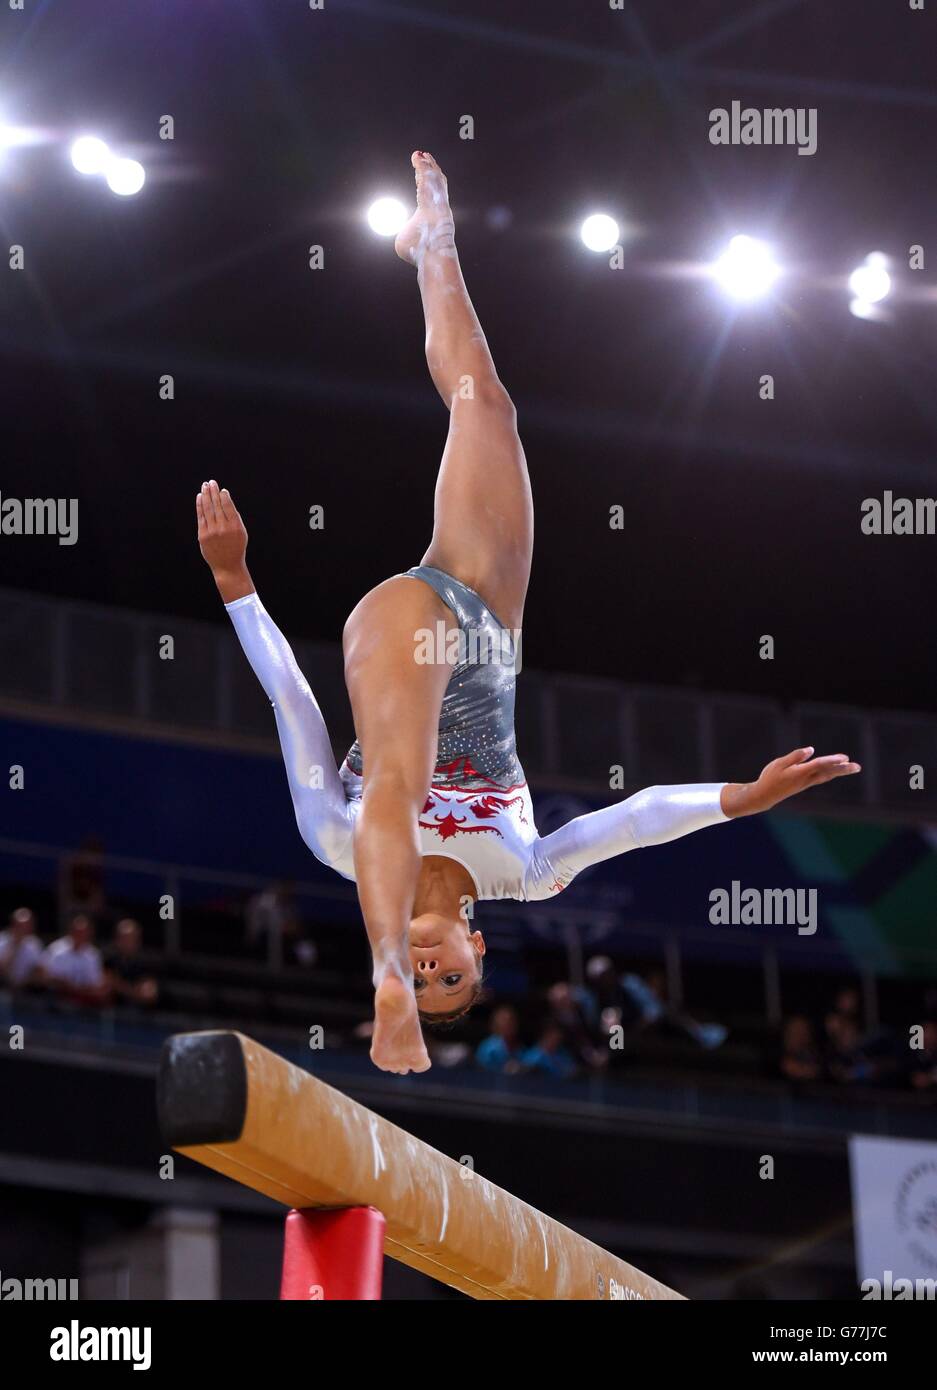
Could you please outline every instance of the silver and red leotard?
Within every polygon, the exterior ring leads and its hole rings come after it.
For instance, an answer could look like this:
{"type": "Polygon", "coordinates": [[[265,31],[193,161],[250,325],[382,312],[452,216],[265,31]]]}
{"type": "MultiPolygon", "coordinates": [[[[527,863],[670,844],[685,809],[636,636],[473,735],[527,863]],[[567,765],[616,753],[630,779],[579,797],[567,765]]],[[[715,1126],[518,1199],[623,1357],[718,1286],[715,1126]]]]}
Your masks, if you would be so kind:
{"type": "MultiPolygon", "coordinates": [[[[406,574],[430,585],[452,612],[466,641],[453,655],[453,668],[440,713],[436,769],[418,823],[422,853],[458,860],[472,877],[480,900],[506,898],[530,901],[548,898],[565,888],[585,868],[634,849],[661,844],[727,819],[720,806],[721,783],[649,787],[614,805],[578,817],[545,837],[538,836],[529,791],[516,751],[514,729],[516,650],[513,635],[502,627],[478,594],[441,570],[421,565],[406,574]]],[[[297,821],[301,836],[317,859],[353,882],[353,834],[362,794],[362,754],[356,742],[338,770],[320,708],[288,645],[255,593],[226,606],[242,646],[273,707],[297,821]]]]}

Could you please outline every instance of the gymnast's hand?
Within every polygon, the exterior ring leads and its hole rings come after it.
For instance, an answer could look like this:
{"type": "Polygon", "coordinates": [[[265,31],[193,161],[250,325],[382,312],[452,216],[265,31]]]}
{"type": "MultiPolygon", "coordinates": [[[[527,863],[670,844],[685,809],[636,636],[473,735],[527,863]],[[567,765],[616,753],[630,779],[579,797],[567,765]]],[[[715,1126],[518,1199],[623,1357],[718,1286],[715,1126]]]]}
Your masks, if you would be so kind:
{"type": "Polygon", "coordinates": [[[211,569],[223,601],[228,604],[255,591],[246,565],[247,531],[228,490],[220,488],[215,480],[204,482],[196,498],[199,544],[202,556],[211,569]]]}
{"type": "Polygon", "coordinates": [[[814,747],[797,748],[790,753],[767,764],[756,781],[748,784],[728,783],[721,791],[721,807],[726,816],[735,817],[749,815],[769,810],[782,801],[811,787],[823,784],[836,778],[860,773],[861,767],[844,754],[814,757],[814,747]]]}

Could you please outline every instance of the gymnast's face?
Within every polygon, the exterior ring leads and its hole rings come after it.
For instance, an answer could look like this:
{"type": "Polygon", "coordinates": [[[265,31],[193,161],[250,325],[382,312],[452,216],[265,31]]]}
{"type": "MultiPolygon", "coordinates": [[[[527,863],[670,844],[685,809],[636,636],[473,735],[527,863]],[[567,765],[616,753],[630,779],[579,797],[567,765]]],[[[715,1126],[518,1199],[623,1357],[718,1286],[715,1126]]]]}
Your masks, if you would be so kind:
{"type": "Polygon", "coordinates": [[[470,1002],[479,979],[481,959],[485,952],[485,944],[480,931],[470,932],[466,921],[460,916],[451,919],[441,914],[429,912],[413,918],[410,925],[409,946],[418,1006],[421,1013],[439,1014],[458,1013],[470,1002]]]}

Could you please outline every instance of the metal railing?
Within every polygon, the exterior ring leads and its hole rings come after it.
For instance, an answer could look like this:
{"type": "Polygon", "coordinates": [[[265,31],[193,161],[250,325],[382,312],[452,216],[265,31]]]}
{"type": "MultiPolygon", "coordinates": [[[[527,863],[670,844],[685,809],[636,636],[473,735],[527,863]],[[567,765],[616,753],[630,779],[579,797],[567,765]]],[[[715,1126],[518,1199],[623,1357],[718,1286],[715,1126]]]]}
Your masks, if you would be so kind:
{"type": "MultiPolygon", "coordinates": [[[[865,775],[816,789],[810,802],[847,814],[859,812],[923,819],[937,815],[937,718],[898,712],[876,712],[806,701],[786,709],[773,700],[540,673],[525,668],[517,684],[518,749],[531,779],[560,788],[607,795],[609,788],[748,777],[778,753],[803,742],[852,752],[863,761],[865,775]],[[913,765],[932,771],[924,787],[911,787],[913,765]],[[620,781],[611,783],[612,770],[620,768],[620,781]]],[[[0,588],[0,711],[79,719],[177,737],[274,747],[269,707],[228,626],[45,597],[0,588]]],[[[326,717],[337,753],[342,754],[353,739],[339,644],[298,641],[293,645],[326,717]]]]}
{"type": "MultiPolygon", "coordinates": [[[[596,1074],[573,1080],[498,1075],[469,1068],[434,1068],[427,1076],[401,1078],[382,1075],[357,1051],[335,1044],[316,1056],[314,1074],[366,1103],[459,1116],[499,1117],[512,1124],[548,1123],[582,1133],[652,1132],[658,1142],[668,1137],[703,1140],[731,1129],[748,1137],[778,1128],[799,1130],[799,1144],[818,1152],[840,1153],[843,1135],[859,1132],[930,1140],[934,1131],[933,1102],[926,1096],[878,1088],[858,1090],[817,1083],[803,1088],[755,1077],[596,1074]]],[[[152,1077],[161,1043],[171,1033],[204,1027],[206,1020],[181,1013],[129,1020],[115,1012],[52,1008],[39,997],[14,996],[0,987],[0,1029],[19,1022],[29,1028],[31,1056],[66,1065],[81,1065],[152,1077]]],[[[258,1041],[305,1069],[312,1070],[308,1046],[290,1029],[252,1023],[251,1031],[258,1041]]]]}
{"type": "MultiPolygon", "coordinates": [[[[689,956],[707,963],[713,953],[759,971],[761,1000],[752,1000],[750,1012],[776,1027],[785,1015],[784,971],[857,975],[862,989],[865,1027],[873,1032],[880,1023],[880,980],[874,967],[840,946],[811,939],[809,954],[798,966],[783,964],[783,944],[743,934],[743,930],[656,924],[632,920],[625,908],[549,904],[525,916],[524,904],[500,901],[486,904],[479,920],[494,951],[509,957],[534,937],[565,952],[567,976],[573,984],[584,984],[586,956],[603,952],[603,941],[614,933],[618,943],[627,938],[629,957],[662,965],[666,971],[669,1003],[675,1008],[684,1007],[689,956]]],[[[233,890],[244,897],[270,885],[263,876],[103,853],[93,860],[113,884],[144,879],[154,885],[145,895],[132,890],[114,894],[124,901],[157,903],[165,894],[172,898],[173,913],[162,920],[162,951],[168,961],[201,958],[185,940],[186,884],[194,888],[194,900],[213,898],[204,889],[233,890]]],[[[56,891],[62,865],[75,860],[77,851],[2,837],[0,841],[0,881],[19,877],[9,872],[11,862],[32,862],[45,867],[38,877],[48,891],[56,891]]],[[[290,881],[294,899],[314,917],[328,914],[330,903],[354,907],[357,901],[354,886],[346,881],[290,881]]],[[[937,982],[937,946],[933,948],[893,949],[894,967],[926,975],[937,982]]],[[[284,941],[278,932],[267,933],[265,966],[271,973],[283,970],[284,941]]],[[[235,942],[225,959],[236,962],[239,952],[235,942]]],[[[244,969],[255,973],[258,964],[252,960],[244,969]]]]}
{"type": "MultiPolygon", "coordinates": [[[[62,866],[76,861],[91,862],[112,880],[124,881],[125,891],[115,894],[118,898],[151,903],[162,924],[162,949],[167,959],[175,960],[187,954],[183,937],[183,924],[186,905],[185,885],[231,890],[245,897],[269,886],[269,877],[104,853],[90,855],[83,852],[2,837],[0,841],[0,865],[11,860],[35,861],[46,866],[47,872],[40,876],[47,890],[54,892],[61,880],[62,866]],[[145,894],[126,890],[127,880],[151,880],[154,889],[145,894]],[[169,915],[160,915],[156,910],[159,899],[171,898],[172,907],[169,915]]],[[[318,883],[290,880],[294,898],[313,900],[321,905],[329,902],[356,903],[354,886],[343,881],[318,883]]],[[[280,970],[283,964],[283,941],[276,932],[267,933],[267,967],[280,970]]],[[[7,872],[0,868],[0,877],[10,877],[7,872]]]]}

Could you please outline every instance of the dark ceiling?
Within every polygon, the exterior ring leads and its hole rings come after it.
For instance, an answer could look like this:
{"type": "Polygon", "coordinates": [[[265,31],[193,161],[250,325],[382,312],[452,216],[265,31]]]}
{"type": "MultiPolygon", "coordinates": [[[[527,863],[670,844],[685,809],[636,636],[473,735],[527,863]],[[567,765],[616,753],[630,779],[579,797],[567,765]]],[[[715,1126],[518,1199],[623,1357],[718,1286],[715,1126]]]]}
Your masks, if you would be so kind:
{"type": "Polygon", "coordinates": [[[466,275],[502,376],[516,398],[535,490],[538,533],[524,647],[528,666],[868,705],[937,708],[937,647],[928,621],[937,537],[866,537],[858,529],[864,497],[935,495],[937,296],[937,2],[913,12],[905,0],[641,0],[614,11],[607,0],[326,0],[323,12],[297,0],[33,0],[23,13],[0,8],[0,118],[56,132],[48,145],[9,152],[0,168],[0,229],[26,252],[26,271],[0,278],[3,495],[78,497],[80,542],[69,549],[48,538],[0,537],[0,584],[189,616],[219,615],[213,588],[194,545],[193,493],[206,475],[232,488],[250,527],[252,570],[269,609],[296,636],[334,639],[364,589],[418,560],[429,538],[433,480],[447,420],[424,371],[420,308],[413,276],[365,226],[361,212],[375,193],[410,191],[409,151],[429,147],[448,170],[466,275]],[[788,270],[772,303],[734,312],[709,281],[687,274],[739,230],[769,235],[788,270]],[[708,111],[731,104],[816,107],[820,148],[809,158],[788,147],[712,147],[708,111]],[[150,177],[139,197],[119,200],[67,164],[69,138],[92,129],[144,160],[150,177]],[[866,323],[850,316],[844,278],[869,250],[895,257],[898,289],[890,323],[866,323]],[[594,206],[614,212],[628,228],[623,270],[581,249],[574,228],[594,206]],[[907,270],[908,246],[925,245],[926,269],[907,270]],[[758,660],[758,638],[775,635],[776,661],[758,660]],[[307,529],[311,504],[325,506],[325,530],[307,529]],[[176,400],[158,399],[161,374],[174,375],[176,400]],[[775,376],[776,400],[759,400],[761,374],[775,376]],[[324,270],[307,269],[309,245],[324,246],[324,270]],[[175,141],[156,138],[163,114],[175,117],[175,141]],[[624,530],[608,528],[612,505],[625,507],[624,530]],[[475,118],[475,140],[458,138],[463,115],[475,118]]]}

